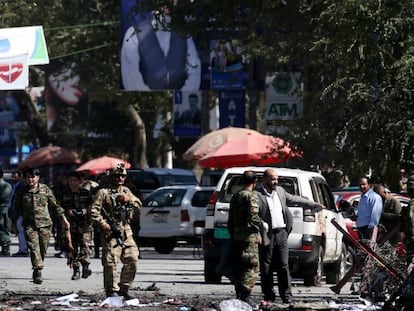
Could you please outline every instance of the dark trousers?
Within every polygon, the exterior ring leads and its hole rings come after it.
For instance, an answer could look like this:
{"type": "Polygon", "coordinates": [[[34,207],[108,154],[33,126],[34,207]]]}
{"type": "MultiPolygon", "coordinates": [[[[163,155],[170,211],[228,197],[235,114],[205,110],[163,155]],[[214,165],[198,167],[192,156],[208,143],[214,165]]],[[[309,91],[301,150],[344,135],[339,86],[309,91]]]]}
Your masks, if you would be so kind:
{"type": "Polygon", "coordinates": [[[266,300],[275,300],[275,295],[273,290],[274,282],[273,272],[276,271],[277,275],[279,295],[282,299],[292,295],[291,288],[291,280],[288,261],[289,257],[289,252],[287,240],[288,236],[286,229],[281,229],[279,230],[274,230],[272,235],[271,242],[268,246],[261,246],[259,254],[260,258],[261,286],[265,301],[266,300]]]}

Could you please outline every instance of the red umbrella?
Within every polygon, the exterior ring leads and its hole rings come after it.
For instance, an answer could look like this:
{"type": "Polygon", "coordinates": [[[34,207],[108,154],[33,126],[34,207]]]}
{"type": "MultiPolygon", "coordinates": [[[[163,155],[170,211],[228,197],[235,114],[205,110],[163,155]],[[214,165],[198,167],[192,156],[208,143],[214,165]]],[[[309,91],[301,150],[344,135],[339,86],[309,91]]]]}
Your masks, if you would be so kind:
{"type": "Polygon", "coordinates": [[[48,146],[37,149],[30,153],[28,157],[18,165],[20,169],[25,169],[31,167],[36,167],[57,165],[68,164],[80,164],[81,162],[78,154],[74,151],[64,148],[57,146],[48,146]]]}
{"type": "Polygon", "coordinates": [[[260,134],[250,134],[240,140],[227,142],[217,149],[208,154],[199,160],[199,164],[204,167],[225,168],[236,166],[241,166],[254,165],[261,166],[273,164],[280,164],[292,158],[301,156],[301,152],[290,146],[290,144],[279,138],[272,136],[266,135],[260,134]]]}
{"type": "Polygon", "coordinates": [[[262,134],[254,130],[244,128],[230,127],[225,128],[213,131],[203,136],[194,143],[183,155],[183,159],[187,161],[191,161],[198,160],[204,157],[204,156],[220,147],[224,144],[231,141],[237,141],[244,138],[249,134],[262,135],[262,134]]]}
{"type": "Polygon", "coordinates": [[[104,156],[94,159],[93,159],[84,163],[75,170],[78,171],[84,171],[88,170],[91,175],[97,175],[104,172],[109,169],[116,166],[121,163],[124,163],[125,167],[125,168],[129,169],[132,165],[130,163],[122,159],[114,157],[104,156]]]}

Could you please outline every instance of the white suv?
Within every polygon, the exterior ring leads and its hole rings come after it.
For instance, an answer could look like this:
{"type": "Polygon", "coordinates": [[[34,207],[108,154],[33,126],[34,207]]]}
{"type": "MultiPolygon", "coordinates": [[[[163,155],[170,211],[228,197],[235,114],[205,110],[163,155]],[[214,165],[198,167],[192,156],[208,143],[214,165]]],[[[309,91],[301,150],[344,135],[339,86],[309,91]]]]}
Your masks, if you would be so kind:
{"type": "Polygon", "coordinates": [[[172,252],[176,245],[176,241],[184,241],[188,243],[195,243],[200,244],[205,221],[206,209],[207,204],[214,190],[213,186],[205,187],[194,185],[176,185],[174,186],[167,186],[158,188],[145,198],[140,213],[140,221],[139,240],[145,244],[153,246],[158,253],[165,254],[172,252]]]}
{"type": "MultiPolygon", "coordinates": [[[[288,206],[293,216],[293,227],[288,239],[290,268],[294,275],[301,271],[306,286],[320,285],[325,270],[326,278],[326,283],[336,283],[346,271],[346,247],[341,233],[335,228],[331,222],[332,217],[346,229],[343,216],[337,210],[331,191],[324,177],[318,173],[297,169],[275,168],[279,176],[278,183],[288,192],[323,204],[327,208],[313,215],[310,210],[304,209],[300,205],[288,206]]],[[[203,239],[204,261],[204,274],[206,283],[220,283],[222,277],[216,268],[220,262],[222,248],[226,247],[226,241],[229,237],[227,226],[229,204],[232,194],[240,190],[242,186],[241,177],[245,170],[254,170],[258,176],[258,187],[260,187],[263,173],[267,167],[234,167],[226,170],[217,185],[216,190],[211,198],[207,207],[206,221],[203,239]]]]}

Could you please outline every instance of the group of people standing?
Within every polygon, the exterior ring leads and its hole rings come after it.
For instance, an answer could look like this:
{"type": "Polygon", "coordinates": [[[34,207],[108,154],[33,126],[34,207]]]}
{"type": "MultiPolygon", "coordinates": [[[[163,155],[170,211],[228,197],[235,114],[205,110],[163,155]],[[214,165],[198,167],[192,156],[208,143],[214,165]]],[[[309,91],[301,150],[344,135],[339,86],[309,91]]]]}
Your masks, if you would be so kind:
{"type": "Polygon", "coordinates": [[[231,197],[228,225],[230,236],[234,244],[236,272],[234,278],[235,289],[237,298],[251,304],[251,292],[260,275],[262,292],[266,303],[275,301],[276,295],[273,289],[274,284],[273,273],[277,273],[279,295],[284,303],[292,303],[291,280],[288,261],[289,253],[287,238],[292,228],[292,216],[287,204],[299,203],[304,207],[316,212],[325,207],[320,204],[286,192],[283,187],[278,186],[278,175],[275,169],[269,168],[263,173],[262,187],[256,190],[257,178],[256,173],[249,170],[244,172],[242,176],[243,188],[231,197]]]}
{"type": "Polygon", "coordinates": [[[19,187],[13,192],[12,186],[3,180],[3,173],[0,169],[0,240],[2,248],[1,255],[10,256],[10,233],[23,234],[28,250],[20,249],[21,245],[19,240],[19,251],[16,256],[30,256],[33,271],[32,278],[35,285],[43,282],[42,273],[46,253],[48,248],[53,226],[61,229],[62,239],[66,242],[61,246],[67,254],[68,264],[73,270],[72,280],[89,277],[92,272],[89,266],[90,262],[89,256],[94,224],[100,232],[102,249],[102,262],[104,273],[104,284],[105,292],[108,297],[121,296],[130,299],[128,291],[135,277],[137,267],[139,252],[130,224],[134,219],[139,218],[139,212],[142,202],[124,184],[127,173],[123,163],[107,171],[107,185],[101,186],[88,180],[84,180],[81,173],[74,171],[69,173],[67,186],[58,196],[45,184],[40,182],[40,171],[36,168],[30,168],[25,171],[23,181],[19,187]],[[121,261],[123,265],[118,283],[117,279],[117,267],[121,261]]]}

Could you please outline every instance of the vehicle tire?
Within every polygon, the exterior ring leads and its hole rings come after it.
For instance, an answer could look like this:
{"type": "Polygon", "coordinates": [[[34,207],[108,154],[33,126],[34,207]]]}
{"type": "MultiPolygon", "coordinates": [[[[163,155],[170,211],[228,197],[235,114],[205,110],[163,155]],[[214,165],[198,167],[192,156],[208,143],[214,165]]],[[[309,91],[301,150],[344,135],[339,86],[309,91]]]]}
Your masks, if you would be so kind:
{"type": "Polygon", "coordinates": [[[221,284],[221,282],[222,276],[215,273],[217,272],[215,272],[217,265],[218,264],[212,261],[213,260],[207,261],[209,260],[204,260],[204,275],[205,283],[210,284],[221,284]]]}
{"type": "Polygon", "coordinates": [[[326,274],[326,284],[335,284],[339,282],[348,270],[351,267],[347,267],[347,259],[348,253],[347,246],[343,242],[340,256],[337,262],[329,266],[329,269],[327,269],[326,274]]]}
{"type": "Polygon", "coordinates": [[[161,254],[169,254],[174,250],[176,243],[176,241],[171,239],[158,239],[151,241],[153,242],[153,246],[156,251],[161,254]]]}
{"type": "Polygon", "coordinates": [[[305,266],[304,273],[304,286],[321,286],[322,284],[322,279],[324,272],[323,259],[324,253],[324,249],[322,245],[321,245],[319,249],[317,261],[315,263],[308,265],[305,266]]]}

